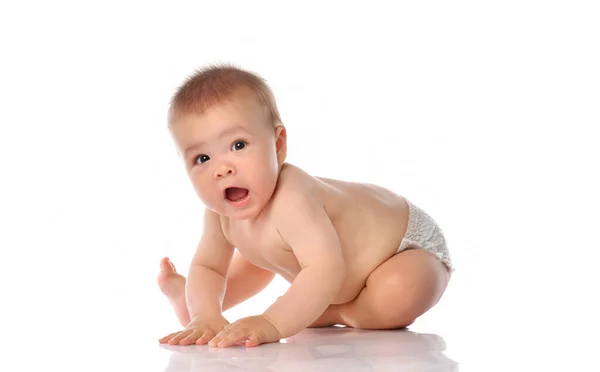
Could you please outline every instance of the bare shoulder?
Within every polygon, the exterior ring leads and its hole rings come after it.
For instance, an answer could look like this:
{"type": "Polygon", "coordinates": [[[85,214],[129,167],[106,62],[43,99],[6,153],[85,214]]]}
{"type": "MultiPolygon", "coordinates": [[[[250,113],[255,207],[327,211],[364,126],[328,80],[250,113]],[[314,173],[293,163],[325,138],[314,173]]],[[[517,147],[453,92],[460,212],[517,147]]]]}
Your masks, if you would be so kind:
{"type": "Polygon", "coordinates": [[[341,272],[339,265],[343,262],[343,258],[341,246],[337,232],[326,210],[323,195],[320,189],[324,186],[319,180],[295,166],[289,166],[281,170],[280,181],[272,202],[272,223],[280,237],[292,250],[301,268],[320,265],[335,265],[335,271],[341,272]]]}
{"type": "Polygon", "coordinates": [[[215,212],[206,207],[205,206],[203,217],[203,235],[213,238],[224,239],[224,225],[226,222],[224,218],[215,212]]]}
{"type": "Polygon", "coordinates": [[[273,196],[272,205],[272,213],[276,216],[284,212],[287,216],[294,208],[310,205],[314,207],[323,204],[320,197],[320,193],[321,183],[317,179],[298,167],[285,162],[280,172],[279,178],[276,189],[273,196]]]}
{"type": "Polygon", "coordinates": [[[305,188],[309,188],[316,183],[316,179],[312,176],[302,169],[296,166],[289,163],[284,163],[280,172],[277,189],[285,189],[291,186],[296,186],[305,188]]]}
{"type": "Polygon", "coordinates": [[[229,240],[228,233],[230,227],[231,221],[228,217],[225,217],[205,207],[203,221],[203,231],[201,240],[205,242],[207,246],[217,249],[233,249],[233,243],[229,240]]]}
{"type": "Polygon", "coordinates": [[[296,166],[288,165],[282,169],[276,190],[273,197],[270,215],[272,224],[287,243],[292,243],[287,239],[298,240],[311,234],[318,235],[317,230],[331,230],[331,222],[325,207],[325,199],[321,190],[323,186],[322,182],[296,166]],[[302,235],[293,238],[290,235],[302,235]]]}

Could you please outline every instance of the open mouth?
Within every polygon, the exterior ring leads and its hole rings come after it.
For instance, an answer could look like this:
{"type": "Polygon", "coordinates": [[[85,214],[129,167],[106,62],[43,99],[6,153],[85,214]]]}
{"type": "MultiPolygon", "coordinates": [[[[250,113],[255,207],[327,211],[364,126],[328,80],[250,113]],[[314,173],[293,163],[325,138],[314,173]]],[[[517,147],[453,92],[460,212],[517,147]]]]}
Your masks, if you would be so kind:
{"type": "Polygon", "coordinates": [[[249,193],[248,189],[235,187],[230,187],[225,190],[225,198],[231,202],[236,203],[242,202],[245,198],[246,199],[249,193]]]}

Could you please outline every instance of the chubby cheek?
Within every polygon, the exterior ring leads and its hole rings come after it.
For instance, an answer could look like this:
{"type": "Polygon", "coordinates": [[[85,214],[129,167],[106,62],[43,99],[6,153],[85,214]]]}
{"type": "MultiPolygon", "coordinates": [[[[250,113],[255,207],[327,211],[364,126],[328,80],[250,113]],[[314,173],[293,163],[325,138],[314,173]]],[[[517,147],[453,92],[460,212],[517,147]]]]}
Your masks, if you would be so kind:
{"type": "Polygon", "coordinates": [[[257,188],[261,189],[261,194],[270,193],[272,192],[276,184],[277,180],[277,175],[278,167],[277,163],[272,161],[274,160],[267,156],[266,156],[258,163],[262,166],[254,168],[254,175],[253,179],[257,188]]]}
{"type": "Polygon", "coordinates": [[[263,169],[271,174],[276,175],[278,168],[278,163],[277,156],[274,145],[263,148],[264,149],[257,155],[259,159],[259,163],[263,165],[263,169]]]}
{"type": "Polygon", "coordinates": [[[203,203],[204,204],[210,207],[214,205],[217,200],[217,196],[214,191],[210,189],[209,182],[205,181],[202,176],[198,174],[190,174],[190,179],[193,185],[195,191],[198,196],[203,203]]]}

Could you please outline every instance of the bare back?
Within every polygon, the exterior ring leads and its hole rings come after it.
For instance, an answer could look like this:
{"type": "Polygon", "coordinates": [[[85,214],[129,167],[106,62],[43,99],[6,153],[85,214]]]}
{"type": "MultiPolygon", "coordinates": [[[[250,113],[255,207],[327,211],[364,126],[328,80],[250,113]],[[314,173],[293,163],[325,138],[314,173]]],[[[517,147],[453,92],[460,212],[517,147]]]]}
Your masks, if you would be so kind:
{"type": "MultiPolygon", "coordinates": [[[[408,219],[408,206],[404,198],[382,187],[370,184],[356,183],[312,176],[287,162],[282,168],[277,188],[272,198],[277,198],[278,190],[290,183],[297,185],[318,198],[324,207],[338,234],[347,268],[346,279],[333,304],[345,303],[354,299],[364,287],[368,275],[395,253],[406,231],[408,219]]],[[[243,255],[255,265],[279,274],[289,282],[302,270],[291,249],[276,231],[272,222],[270,210],[271,204],[268,204],[257,220],[250,223],[246,221],[234,221],[225,217],[221,218],[224,235],[243,255]]]]}

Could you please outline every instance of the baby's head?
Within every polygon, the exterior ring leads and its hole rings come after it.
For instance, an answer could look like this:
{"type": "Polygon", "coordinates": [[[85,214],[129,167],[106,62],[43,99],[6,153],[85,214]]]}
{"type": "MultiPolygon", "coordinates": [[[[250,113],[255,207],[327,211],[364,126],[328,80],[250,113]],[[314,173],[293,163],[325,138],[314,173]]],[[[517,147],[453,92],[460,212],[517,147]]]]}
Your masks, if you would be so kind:
{"type": "Polygon", "coordinates": [[[276,186],[281,167],[286,157],[286,132],[281,120],[272,91],[259,76],[229,65],[216,65],[200,70],[187,79],[174,95],[169,112],[169,128],[185,163],[186,169],[196,192],[205,206],[219,214],[238,219],[255,218],[269,201],[276,186]]]}

